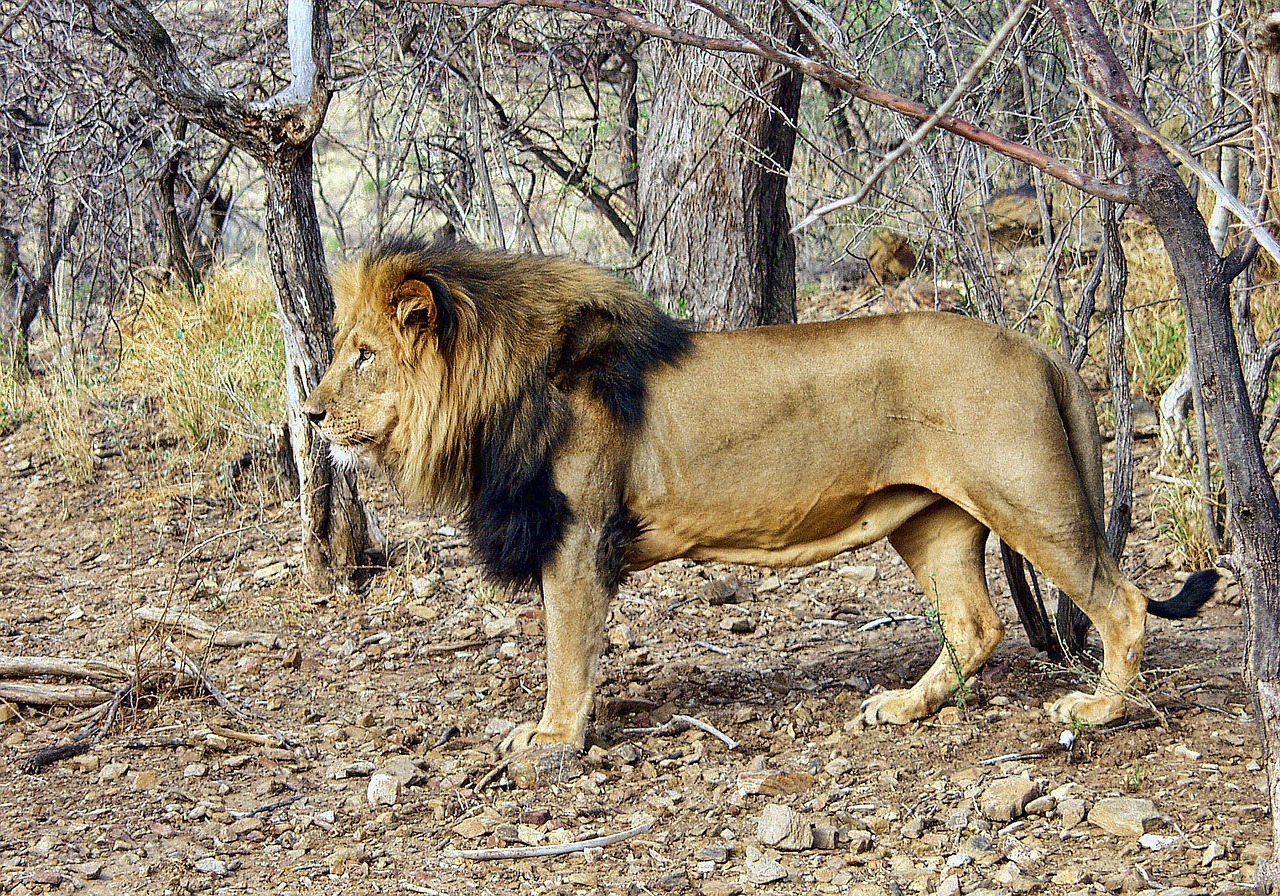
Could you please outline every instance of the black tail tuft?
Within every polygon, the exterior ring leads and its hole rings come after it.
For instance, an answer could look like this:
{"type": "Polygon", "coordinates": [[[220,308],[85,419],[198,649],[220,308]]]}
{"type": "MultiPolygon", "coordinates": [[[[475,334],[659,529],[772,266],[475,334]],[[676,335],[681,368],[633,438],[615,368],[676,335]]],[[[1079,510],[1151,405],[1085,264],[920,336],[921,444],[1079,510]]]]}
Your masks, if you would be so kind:
{"type": "Polygon", "coordinates": [[[1163,601],[1148,601],[1148,613],[1159,617],[1170,619],[1183,619],[1193,617],[1213,594],[1220,574],[1215,570],[1209,569],[1196,572],[1189,577],[1180,591],[1173,597],[1163,601]]]}

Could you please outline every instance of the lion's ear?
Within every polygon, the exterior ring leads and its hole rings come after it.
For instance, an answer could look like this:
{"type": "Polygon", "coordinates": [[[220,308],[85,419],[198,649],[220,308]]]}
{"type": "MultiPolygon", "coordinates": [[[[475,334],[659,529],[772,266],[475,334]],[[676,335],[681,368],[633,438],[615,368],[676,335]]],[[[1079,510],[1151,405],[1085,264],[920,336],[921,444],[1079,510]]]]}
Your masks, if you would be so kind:
{"type": "Polygon", "coordinates": [[[436,276],[428,275],[422,278],[408,278],[394,290],[392,300],[396,317],[401,327],[407,330],[435,335],[442,350],[451,342],[456,324],[453,296],[447,284],[436,276]]]}

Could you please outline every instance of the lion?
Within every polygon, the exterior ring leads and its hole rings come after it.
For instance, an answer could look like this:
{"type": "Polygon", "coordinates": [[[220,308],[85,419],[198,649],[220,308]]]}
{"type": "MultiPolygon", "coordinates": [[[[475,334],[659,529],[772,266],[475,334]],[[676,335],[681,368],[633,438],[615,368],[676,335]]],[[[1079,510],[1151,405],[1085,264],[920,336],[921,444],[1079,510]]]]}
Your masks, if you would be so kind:
{"type": "Polygon", "coordinates": [[[1099,725],[1120,717],[1140,666],[1147,612],[1174,619],[1193,615],[1214,590],[1216,572],[1198,572],[1173,599],[1151,602],[1123,576],[1104,541],[1101,442],[1092,396],[1075,370],[1056,352],[1027,336],[955,314],[922,312],[725,332],[692,332],[618,278],[584,263],[395,240],[335,272],[336,332],[333,361],[303,405],[339,464],[380,466],[408,502],[461,510],[474,551],[490,579],[508,587],[539,587],[545,605],[547,690],[542,719],[515,728],[503,748],[585,746],[610,600],[628,572],[676,558],[778,567],[808,565],[887,537],[938,610],[946,643],[938,659],[911,688],[876,693],[860,705],[866,724],[905,724],[933,713],[989,657],[1004,634],[984,574],[984,547],[991,531],[1033,563],[1084,611],[1100,634],[1104,655],[1097,690],[1065,694],[1048,709],[1054,719],[1099,725]]]}

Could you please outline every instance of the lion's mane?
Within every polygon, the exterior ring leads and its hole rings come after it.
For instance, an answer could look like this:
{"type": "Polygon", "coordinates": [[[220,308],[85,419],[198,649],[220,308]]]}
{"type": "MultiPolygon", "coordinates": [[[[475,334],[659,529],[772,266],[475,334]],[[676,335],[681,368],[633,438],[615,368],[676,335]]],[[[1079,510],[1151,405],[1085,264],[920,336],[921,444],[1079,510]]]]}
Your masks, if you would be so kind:
{"type": "MultiPolygon", "coordinates": [[[[688,328],[664,314],[626,282],[597,268],[565,259],[507,255],[458,245],[436,246],[399,238],[370,251],[336,278],[339,327],[376,305],[396,336],[399,374],[399,418],[383,461],[406,498],[424,503],[463,508],[471,542],[488,574],[500,584],[518,588],[537,583],[542,566],[560,543],[571,509],[552,478],[553,457],[570,424],[570,393],[586,388],[625,436],[643,423],[647,374],[656,364],[676,364],[691,344],[688,328]],[[435,340],[415,339],[413,318],[398,319],[387,292],[409,279],[428,284],[435,299],[435,340]]],[[[636,536],[639,523],[620,513],[609,523],[608,556],[600,558],[602,576],[619,577],[627,541],[636,536]]]]}

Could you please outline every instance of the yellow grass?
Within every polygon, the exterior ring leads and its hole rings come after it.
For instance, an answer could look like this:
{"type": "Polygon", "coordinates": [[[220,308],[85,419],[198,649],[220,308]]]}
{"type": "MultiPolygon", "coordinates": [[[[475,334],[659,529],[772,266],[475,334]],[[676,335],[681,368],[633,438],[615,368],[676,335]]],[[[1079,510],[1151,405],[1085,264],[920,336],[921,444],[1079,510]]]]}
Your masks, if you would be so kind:
{"type": "Polygon", "coordinates": [[[284,417],[284,352],[267,273],[256,267],[242,265],[215,269],[195,295],[179,284],[148,290],[136,315],[125,323],[120,383],[124,388],[159,399],[166,420],[195,448],[231,455],[268,437],[268,426],[284,417]]]}

